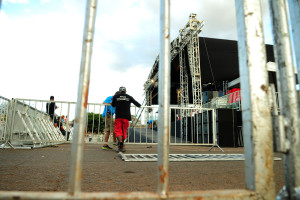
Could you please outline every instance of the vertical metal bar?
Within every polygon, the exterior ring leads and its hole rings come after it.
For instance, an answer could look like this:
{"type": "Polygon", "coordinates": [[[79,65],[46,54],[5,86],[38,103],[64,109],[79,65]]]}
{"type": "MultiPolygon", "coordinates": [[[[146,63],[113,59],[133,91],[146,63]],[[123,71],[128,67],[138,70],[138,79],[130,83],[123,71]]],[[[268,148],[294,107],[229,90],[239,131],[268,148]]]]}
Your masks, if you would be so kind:
{"type": "Polygon", "coordinates": [[[210,138],[210,121],[209,114],[209,110],[207,110],[207,123],[208,127],[207,132],[207,144],[209,144],[210,138]]]}
{"type": "Polygon", "coordinates": [[[92,130],[92,138],[94,135],[94,131],[93,133],[94,127],[94,123],[95,119],[94,114],[95,116],[95,103],[94,105],[93,113],[93,117],[92,130]]]}
{"type": "Polygon", "coordinates": [[[67,130],[66,135],[65,136],[67,140],[68,138],[68,132],[70,132],[69,120],[70,116],[70,101],[68,104],[67,118],[67,130]]]}
{"type": "MultiPolygon", "coordinates": [[[[148,125],[149,119],[148,108],[144,109],[144,118],[146,121],[145,127],[146,135],[146,143],[148,143],[148,138],[147,140],[148,132],[148,125]]],[[[152,139],[153,141],[153,138],[152,139]]]]}
{"type": "Polygon", "coordinates": [[[293,43],[294,50],[294,54],[298,71],[298,81],[300,81],[300,1],[298,0],[288,0],[288,7],[289,11],[290,19],[289,19],[291,27],[291,35],[293,39],[292,41],[293,43]]]}
{"type": "Polygon", "coordinates": [[[202,131],[201,134],[202,140],[202,144],[204,144],[204,112],[202,109],[202,112],[201,117],[202,115],[201,122],[202,131]]]}
{"type": "Polygon", "coordinates": [[[296,85],[292,53],[292,50],[288,22],[286,0],[279,0],[273,1],[269,0],[271,11],[271,18],[273,25],[274,44],[275,50],[275,56],[277,64],[277,75],[279,84],[279,91],[281,100],[280,113],[284,120],[284,129],[286,137],[290,145],[287,152],[284,154],[285,180],[285,186],[284,190],[286,190],[289,199],[300,199],[300,143],[299,139],[300,135],[299,130],[299,113],[298,98],[295,85],[296,85]],[[297,187],[299,191],[295,191],[297,187]]]}
{"type": "Polygon", "coordinates": [[[194,133],[195,129],[194,131],[194,118],[195,120],[194,115],[195,113],[192,109],[191,112],[191,143],[195,142],[193,141],[194,133]]]}
{"type": "Polygon", "coordinates": [[[96,15],[96,10],[97,0],[87,0],[86,11],[84,32],[81,62],[81,67],[79,77],[78,94],[76,108],[75,124],[73,137],[71,157],[71,165],[68,191],[71,195],[75,195],[81,193],[82,168],[84,136],[84,133],[86,125],[86,111],[88,99],[88,95],[90,75],[90,69],[92,53],[93,40],[95,19],[96,15]]]}
{"type": "Polygon", "coordinates": [[[168,160],[169,152],[169,140],[168,140],[170,128],[169,123],[169,115],[170,93],[170,0],[160,0],[160,45],[159,78],[159,109],[158,142],[158,184],[157,193],[163,195],[167,195],[169,191],[169,158],[168,160]]]}
{"type": "Polygon", "coordinates": [[[97,133],[99,137],[100,131],[101,125],[100,127],[101,123],[101,105],[99,105],[99,113],[98,126],[98,130],[97,128],[98,132],[97,133]]]}
{"type": "MultiPolygon", "coordinates": [[[[137,117],[137,108],[135,105],[134,110],[134,111],[136,119],[136,125],[138,123],[139,117],[138,115],[137,117]]],[[[142,139],[141,132],[141,125],[139,130],[140,134],[140,145],[142,142],[141,137],[142,139]]],[[[143,113],[140,113],[140,117],[141,115],[143,113]]],[[[146,137],[147,139],[147,136],[146,137]]]]}
{"type": "Polygon", "coordinates": [[[200,111],[199,110],[201,109],[197,109],[196,120],[196,143],[199,143],[199,137],[198,139],[199,133],[199,115],[200,111]]]}
{"type": "Polygon", "coordinates": [[[177,109],[176,108],[174,109],[175,117],[174,130],[174,140],[175,138],[174,142],[176,145],[176,134],[177,136],[176,127],[177,121],[177,117],[176,112],[177,114],[177,109]]]}
{"type": "Polygon", "coordinates": [[[84,134],[86,139],[88,131],[88,117],[89,109],[90,105],[89,104],[87,105],[86,116],[85,114],[86,118],[86,122],[85,125],[86,123],[85,130],[85,134],[84,134]]]}
{"type": "Polygon", "coordinates": [[[215,145],[219,145],[218,142],[217,134],[216,129],[217,124],[216,123],[216,109],[213,109],[212,111],[213,125],[213,144],[215,145]]]}
{"type": "Polygon", "coordinates": [[[235,0],[238,37],[239,67],[241,82],[241,89],[243,98],[242,105],[243,131],[245,140],[245,161],[246,183],[247,189],[255,190],[257,194],[257,199],[275,199],[275,188],[273,166],[273,155],[272,132],[270,108],[268,94],[268,76],[266,66],[266,57],[262,23],[261,8],[261,4],[260,0],[235,0]]]}
{"type": "MultiPolygon", "coordinates": [[[[172,116],[171,108],[169,108],[170,117],[169,120],[170,130],[171,128],[171,123],[172,118],[171,114],[172,116]]],[[[170,134],[168,138],[168,142],[170,145],[171,139],[171,131],[168,133],[170,134]]]]}
{"type": "Polygon", "coordinates": [[[190,116],[190,110],[188,109],[187,108],[186,113],[187,113],[185,119],[185,125],[186,129],[185,134],[185,143],[187,144],[188,129],[189,123],[188,116],[190,116]]]}

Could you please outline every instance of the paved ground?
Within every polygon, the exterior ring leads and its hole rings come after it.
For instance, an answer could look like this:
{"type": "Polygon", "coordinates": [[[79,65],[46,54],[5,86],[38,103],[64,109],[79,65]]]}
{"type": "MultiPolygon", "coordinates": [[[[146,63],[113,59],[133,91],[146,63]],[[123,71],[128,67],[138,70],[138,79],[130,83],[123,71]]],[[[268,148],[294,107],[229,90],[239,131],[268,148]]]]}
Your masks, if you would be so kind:
{"type": "MultiPolygon", "coordinates": [[[[66,191],[68,187],[68,182],[71,144],[63,144],[56,147],[51,147],[29,150],[0,149],[0,190],[41,191],[66,191]]],[[[120,191],[124,192],[133,191],[156,191],[157,185],[157,170],[156,162],[124,162],[115,151],[107,151],[101,150],[99,144],[86,144],[84,154],[83,175],[82,190],[88,192],[95,191],[99,192],[103,191],[112,192],[120,191]]],[[[187,191],[217,189],[245,189],[244,161],[221,161],[209,162],[205,162],[170,162],[170,191],[187,191]]],[[[212,153],[222,153],[218,148],[208,151],[209,147],[189,146],[170,146],[170,153],[197,153],[201,154],[212,153]]],[[[157,145],[127,145],[127,154],[142,153],[157,153],[157,145]]],[[[284,186],[283,165],[282,161],[274,161],[276,188],[277,193],[284,186]]],[[[232,153],[243,153],[243,148],[223,148],[227,154],[232,153]]]]}

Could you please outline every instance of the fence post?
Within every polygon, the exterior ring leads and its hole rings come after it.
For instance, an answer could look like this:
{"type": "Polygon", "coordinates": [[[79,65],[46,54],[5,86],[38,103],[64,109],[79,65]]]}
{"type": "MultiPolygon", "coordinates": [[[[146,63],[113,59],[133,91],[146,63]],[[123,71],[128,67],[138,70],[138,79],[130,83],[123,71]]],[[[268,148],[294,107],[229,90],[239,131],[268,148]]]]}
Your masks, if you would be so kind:
{"type": "Polygon", "coordinates": [[[274,45],[274,49],[277,66],[277,77],[278,89],[280,94],[280,115],[283,120],[284,126],[284,133],[286,140],[286,153],[284,153],[285,181],[285,186],[279,195],[279,198],[298,199],[300,198],[300,147],[299,114],[298,97],[296,91],[295,71],[294,68],[292,48],[288,23],[287,4],[287,0],[269,0],[271,20],[273,25],[274,45]]]}
{"type": "Polygon", "coordinates": [[[88,0],[86,6],[86,11],[84,32],[83,41],[82,52],[80,73],[79,76],[78,95],[77,99],[75,119],[74,134],[73,133],[74,138],[72,142],[71,161],[70,177],[69,182],[69,187],[68,191],[70,195],[75,195],[81,193],[82,167],[83,153],[84,134],[86,127],[86,114],[88,99],[88,94],[90,78],[90,69],[92,53],[93,40],[95,19],[96,17],[96,12],[97,0],[88,0]]]}
{"type": "Polygon", "coordinates": [[[158,140],[158,185],[157,192],[164,196],[168,194],[169,186],[169,137],[170,133],[169,118],[170,91],[170,28],[170,0],[160,0],[160,41],[159,80],[159,105],[158,140]]]}
{"type": "Polygon", "coordinates": [[[246,183],[247,189],[255,190],[257,195],[257,199],[275,199],[275,188],[273,166],[273,157],[272,132],[270,108],[268,94],[268,76],[266,66],[266,53],[263,32],[260,0],[235,0],[238,37],[239,67],[241,82],[241,90],[243,99],[242,104],[243,131],[245,144],[245,161],[246,183]]]}
{"type": "Polygon", "coordinates": [[[300,1],[298,0],[288,0],[288,6],[290,18],[289,20],[291,23],[291,29],[292,33],[294,50],[295,50],[294,54],[297,66],[298,72],[298,80],[300,80],[300,1]]]}

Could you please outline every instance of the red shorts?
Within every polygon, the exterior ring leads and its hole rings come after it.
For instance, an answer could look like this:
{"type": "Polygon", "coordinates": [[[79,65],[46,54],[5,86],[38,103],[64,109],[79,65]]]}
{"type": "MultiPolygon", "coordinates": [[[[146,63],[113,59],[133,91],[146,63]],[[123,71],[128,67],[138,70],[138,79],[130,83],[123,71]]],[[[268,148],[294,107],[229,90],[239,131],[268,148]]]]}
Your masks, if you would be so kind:
{"type": "Polygon", "coordinates": [[[127,137],[127,129],[129,126],[129,121],[126,119],[121,118],[117,118],[116,120],[115,118],[115,133],[116,137],[121,136],[123,136],[123,139],[126,139],[127,137]]]}

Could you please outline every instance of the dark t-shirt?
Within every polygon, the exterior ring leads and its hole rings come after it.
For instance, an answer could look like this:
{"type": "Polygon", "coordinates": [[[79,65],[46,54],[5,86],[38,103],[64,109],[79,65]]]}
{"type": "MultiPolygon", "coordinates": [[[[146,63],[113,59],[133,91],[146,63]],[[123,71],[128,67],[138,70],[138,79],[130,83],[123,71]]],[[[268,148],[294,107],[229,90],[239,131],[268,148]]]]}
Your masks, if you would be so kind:
{"type": "Polygon", "coordinates": [[[116,119],[119,118],[128,119],[130,122],[131,120],[131,116],[130,107],[131,103],[132,103],[138,107],[142,106],[134,99],[134,98],[127,94],[118,94],[113,97],[112,106],[117,108],[116,109],[115,115],[116,113],[116,119]]]}
{"type": "Polygon", "coordinates": [[[55,102],[51,102],[50,105],[48,102],[46,105],[46,111],[49,115],[53,115],[55,110],[56,104],[55,106],[55,102]]]}

